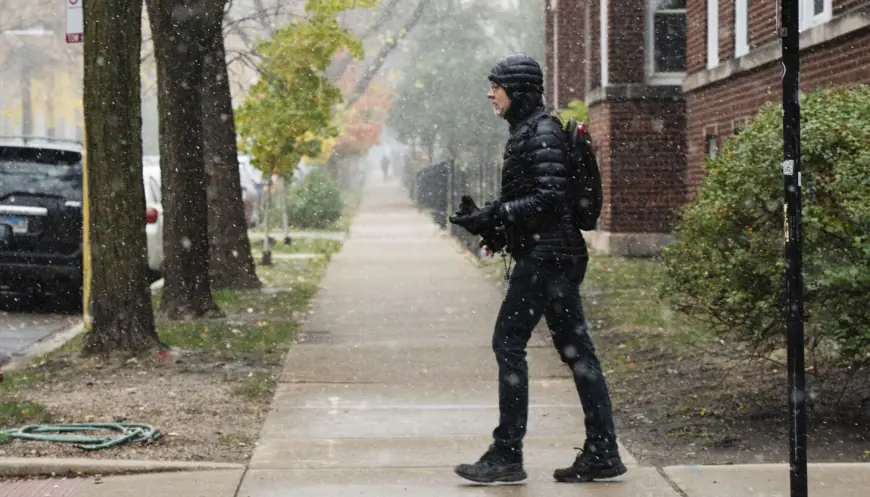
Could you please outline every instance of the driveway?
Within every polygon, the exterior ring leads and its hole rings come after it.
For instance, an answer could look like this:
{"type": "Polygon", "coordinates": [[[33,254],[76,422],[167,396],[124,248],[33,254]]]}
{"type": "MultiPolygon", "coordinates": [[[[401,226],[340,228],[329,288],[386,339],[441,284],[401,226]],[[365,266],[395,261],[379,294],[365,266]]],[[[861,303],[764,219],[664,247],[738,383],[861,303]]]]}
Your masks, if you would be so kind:
{"type": "Polygon", "coordinates": [[[71,327],[82,320],[80,314],[62,313],[57,310],[48,308],[34,308],[19,303],[8,297],[0,297],[0,366],[15,358],[20,357],[27,348],[37,342],[57,332],[71,327]]]}

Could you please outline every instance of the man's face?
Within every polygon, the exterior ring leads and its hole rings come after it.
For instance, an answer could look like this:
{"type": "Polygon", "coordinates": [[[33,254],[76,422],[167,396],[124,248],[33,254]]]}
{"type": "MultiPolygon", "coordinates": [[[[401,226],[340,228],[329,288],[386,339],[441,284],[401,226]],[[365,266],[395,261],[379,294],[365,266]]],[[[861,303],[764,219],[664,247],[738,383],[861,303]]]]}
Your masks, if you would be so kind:
{"type": "Polygon", "coordinates": [[[504,88],[492,82],[491,88],[487,95],[491,102],[493,107],[494,113],[500,117],[504,117],[509,108],[511,101],[504,88]]]}

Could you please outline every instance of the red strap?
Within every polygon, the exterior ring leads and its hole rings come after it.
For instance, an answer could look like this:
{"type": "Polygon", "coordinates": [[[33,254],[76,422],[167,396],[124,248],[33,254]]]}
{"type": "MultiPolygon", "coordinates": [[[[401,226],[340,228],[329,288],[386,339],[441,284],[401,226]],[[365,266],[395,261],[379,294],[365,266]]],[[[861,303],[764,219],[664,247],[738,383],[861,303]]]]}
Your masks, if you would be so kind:
{"type": "Polygon", "coordinates": [[[590,153],[595,153],[594,150],[593,145],[588,137],[588,126],[583,122],[579,122],[577,128],[577,132],[580,138],[586,142],[590,153]]]}

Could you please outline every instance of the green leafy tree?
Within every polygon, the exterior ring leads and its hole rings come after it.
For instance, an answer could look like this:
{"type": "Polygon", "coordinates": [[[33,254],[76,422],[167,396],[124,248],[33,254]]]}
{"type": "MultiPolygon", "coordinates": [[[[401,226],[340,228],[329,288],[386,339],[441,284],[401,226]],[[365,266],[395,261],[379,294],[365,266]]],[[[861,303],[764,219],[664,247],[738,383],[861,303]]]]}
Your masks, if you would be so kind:
{"type": "MultiPolygon", "coordinates": [[[[373,6],[375,2],[363,0],[309,0],[306,4],[306,16],[278,29],[270,40],[261,43],[259,50],[263,57],[260,67],[261,78],[251,89],[249,99],[236,111],[239,133],[244,140],[244,147],[253,157],[255,165],[268,174],[268,193],[271,189],[271,180],[274,173],[289,177],[303,156],[313,157],[319,154],[324,139],[335,137],[338,132],[333,122],[334,108],[342,102],[341,90],[326,77],[325,72],[335,54],[345,49],[358,57],[362,56],[361,44],[350,31],[339,25],[338,15],[348,9],[373,6]]],[[[268,232],[264,251],[268,259],[268,232]]],[[[268,231],[268,210],[265,222],[268,231]]]]}
{"type": "MultiPolygon", "coordinates": [[[[765,355],[785,344],[783,249],[785,238],[782,172],[782,106],[767,104],[743,133],[726,141],[716,160],[707,161],[707,172],[698,199],[684,210],[675,231],[676,239],[662,254],[669,278],[664,287],[681,311],[708,322],[714,332],[748,344],[754,354],[765,355]]],[[[805,258],[807,344],[820,374],[824,364],[849,368],[853,373],[870,365],[870,308],[867,304],[870,284],[870,85],[844,90],[820,90],[802,96],[802,187],[805,201],[803,230],[805,258]]]]}
{"type": "Polygon", "coordinates": [[[486,97],[489,84],[486,78],[491,67],[501,52],[495,39],[487,35],[488,19],[480,6],[473,2],[461,7],[446,5],[430,12],[432,19],[421,28],[409,49],[409,58],[414,61],[407,70],[396,91],[396,98],[387,121],[403,140],[420,142],[430,153],[438,146],[454,157],[472,153],[478,158],[493,153],[492,145],[503,140],[506,132],[503,123],[495,117],[486,97]]]}
{"type": "Polygon", "coordinates": [[[341,91],[325,76],[325,71],[336,53],[345,48],[358,57],[363,55],[360,43],[347,29],[340,26],[337,17],[340,12],[352,8],[372,5],[373,2],[342,0],[309,0],[306,5],[307,17],[293,22],[277,30],[272,38],[260,44],[259,51],[264,58],[260,66],[261,79],[251,88],[249,99],[238,109],[239,132],[245,141],[245,148],[253,155],[255,164],[266,172],[291,173],[302,157],[318,155],[322,139],[335,136],[336,130],[332,124],[333,108],[342,101],[341,91]]]}

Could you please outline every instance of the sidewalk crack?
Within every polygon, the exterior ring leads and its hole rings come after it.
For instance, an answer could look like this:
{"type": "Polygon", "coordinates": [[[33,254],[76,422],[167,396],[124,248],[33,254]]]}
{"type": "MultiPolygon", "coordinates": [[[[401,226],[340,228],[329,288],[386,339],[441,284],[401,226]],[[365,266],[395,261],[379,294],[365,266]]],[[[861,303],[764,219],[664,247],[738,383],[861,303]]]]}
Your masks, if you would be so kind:
{"type": "Polygon", "coordinates": [[[235,497],[240,497],[239,494],[240,491],[246,477],[247,473],[249,469],[247,466],[243,471],[243,472],[240,479],[236,489],[233,495],[235,497]]]}
{"type": "Polygon", "coordinates": [[[681,488],[667,475],[662,467],[656,466],[656,469],[659,474],[672,488],[680,497],[689,497],[687,493],[681,488]]]}

